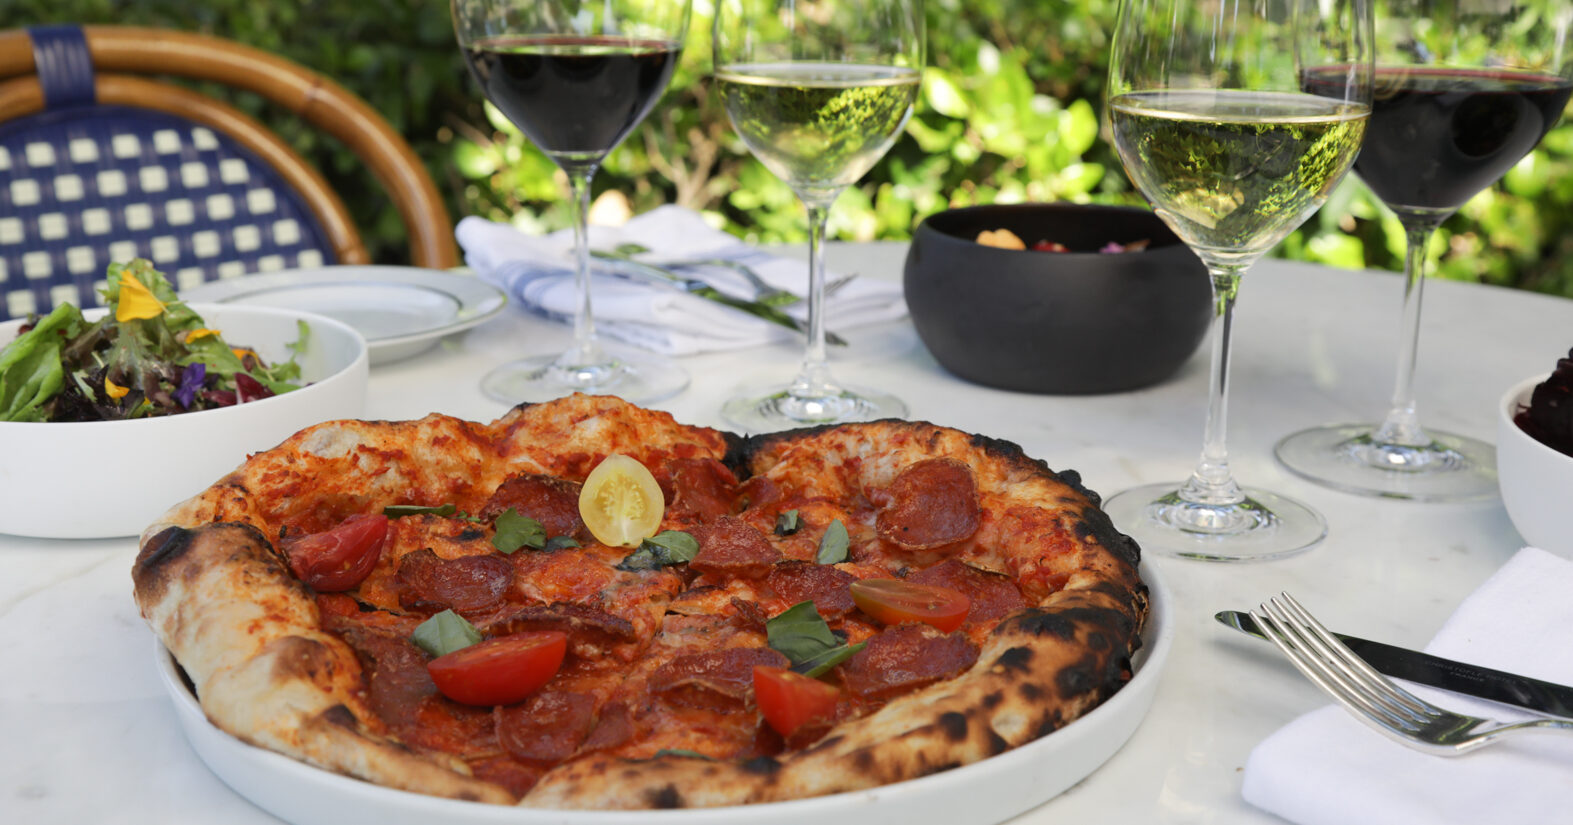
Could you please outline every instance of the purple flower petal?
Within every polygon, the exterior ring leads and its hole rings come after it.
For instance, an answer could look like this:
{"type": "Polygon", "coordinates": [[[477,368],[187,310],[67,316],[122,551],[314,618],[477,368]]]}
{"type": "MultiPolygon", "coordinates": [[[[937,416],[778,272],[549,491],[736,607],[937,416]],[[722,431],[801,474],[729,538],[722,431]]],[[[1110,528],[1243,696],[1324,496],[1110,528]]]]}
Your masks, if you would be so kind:
{"type": "Polygon", "coordinates": [[[201,361],[185,366],[182,372],[180,382],[173,395],[182,407],[189,410],[195,398],[195,394],[204,384],[206,377],[206,365],[201,361]]]}

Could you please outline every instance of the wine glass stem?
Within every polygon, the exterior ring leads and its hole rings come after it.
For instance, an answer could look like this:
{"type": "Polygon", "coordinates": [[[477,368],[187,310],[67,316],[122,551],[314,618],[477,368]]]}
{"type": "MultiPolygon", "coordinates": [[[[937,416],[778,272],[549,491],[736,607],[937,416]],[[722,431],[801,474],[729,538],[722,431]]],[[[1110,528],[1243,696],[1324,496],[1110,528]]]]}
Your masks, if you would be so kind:
{"type": "Polygon", "coordinates": [[[831,378],[828,365],[823,306],[824,279],[824,238],[827,228],[830,204],[822,199],[804,198],[807,211],[809,239],[808,333],[805,353],[799,374],[794,380],[790,391],[792,395],[800,397],[823,397],[839,393],[840,389],[831,378]]]}
{"type": "Polygon", "coordinates": [[[566,366],[598,366],[604,359],[597,340],[592,310],[587,222],[590,203],[590,184],[597,167],[573,166],[565,169],[570,183],[575,259],[575,284],[578,301],[574,318],[574,346],[559,362],[566,366]]]}
{"type": "Polygon", "coordinates": [[[1246,266],[1209,264],[1213,283],[1214,317],[1211,326],[1212,343],[1208,409],[1204,434],[1204,443],[1199,463],[1191,476],[1178,492],[1179,498],[1192,503],[1227,507],[1242,502],[1246,497],[1230,473],[1226,444],[1228,387],[1232,317],[1240,280],[1246,266]]]}
{"type": "Polygon", "coordinates": [[[1406,233],[1405,289],[1400,344],[1396,370],[1395,385],[1388,413],[1371,437],[1378,443],[1408,446],[1426,446],[1430,441],[1419,424],[1413,385],[1417,356],[1426,258],[1430,239],[1444,216],[1408,215],[1400,217],[1406,233]]]}

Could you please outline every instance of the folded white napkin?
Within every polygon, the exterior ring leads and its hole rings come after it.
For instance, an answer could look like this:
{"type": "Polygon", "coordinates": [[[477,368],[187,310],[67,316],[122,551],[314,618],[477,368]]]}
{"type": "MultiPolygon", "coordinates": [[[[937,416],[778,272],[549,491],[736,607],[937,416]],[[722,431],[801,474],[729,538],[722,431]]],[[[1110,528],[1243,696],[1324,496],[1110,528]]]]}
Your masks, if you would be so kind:
{"type": "MultiPolygon", "coordinates": [[[[592,258],[592,311],[599,334],[664,354],[679,355],[739,348],[798,338],[795,332],[730,307],[668,287],[611,275],[592,258]]],[[[570,229],[543,236],[529,236],[507,225],[468,216],[459,223],[455,234],[470,267],[482,277],[504,288],[527,309],[570,320],[578,304],[573,277],[573,237],[570,229]]],[[[636,243],[652,250],[638,258],[653,264],[696,258],[724,258],[748,264],[764,281],[805,296],[809,274],[805,262],[772,256],[706,224],[698,213],[678,206],[662,206],[617,227],[590,226],[590,248],[609,251],[621,244],[636,243]]],[[[859,277],[826,301],[826,328],[838,333],[859,325],[899,319],[907,313],[900,284],[859,277]]],[[[741,275],[725,267],[708,266],[679,273],[698,278],[737,298],[752,299],[755,294],[741,275]]],[[[806,301],[782,309],[806,321],[806,301]]],[[[827,272],[827,283],[838,276],[827,272]]]]}
{"type": "MultiPolygon", "coordinates": [[[[1245,772],[1243,795],[1248,802],[1301,825],[1422,825],[1573,822],[1573,733],[1524,734],[1461,757],[1431,756],[1393,742],[1334,705],[1306,714],[1264,740],[1251,754],[1245,772]]],[[[1431,654],[1562,684],[1573,684],[1573,563],[1536,548],[1525,548],[1464,601],[1425,650],[1431,654]]],[[[1511,707],[1406,683],[1415,694],[1447,708],[1508,721],[1535,717],[1511,707]]]]}

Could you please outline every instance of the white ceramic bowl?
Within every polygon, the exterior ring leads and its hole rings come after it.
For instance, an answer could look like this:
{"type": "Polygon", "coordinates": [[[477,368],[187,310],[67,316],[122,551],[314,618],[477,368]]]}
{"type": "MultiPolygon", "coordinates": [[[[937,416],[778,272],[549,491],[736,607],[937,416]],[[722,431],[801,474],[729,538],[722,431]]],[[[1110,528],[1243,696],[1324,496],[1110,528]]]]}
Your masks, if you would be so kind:
{"type": "MultiPolygon", "coordinates": [[[[192,305],[210,327],[220,330],[229,344],[250,347],[269,363],[288,359],[287,345],[298,338],[297,321],[306,320],[311,331],[306,352],[299,358],[306,387],[293,392],[232,407],[155,418],[108,422],[38,423],[0,422],[0,533],[43,538],[104,538],[136,535],[170,507],[203,490],[240,464],[248,454],[273,447],[303,427],[327,420],[357,417],[363,414],[368,373],[367,345],[361,335],[342,322],[304,312],[258,307],[192,305]]],[[[22,321],[0,322],[0,344],[14,340],[22,321]]]]}
{"type": "Polygon", "coordinates": [[[1519,409],[1529,404],[1532,391],[1548,377],[1543,375],[1520,382],[1506,393],[1498,406],[1497,461],[1500,492],[1510,518],[1522,537],[1530,544],[1573,559],[1573,458],[1541,443],[1519,428],[1513,419],[1519,409]]]}

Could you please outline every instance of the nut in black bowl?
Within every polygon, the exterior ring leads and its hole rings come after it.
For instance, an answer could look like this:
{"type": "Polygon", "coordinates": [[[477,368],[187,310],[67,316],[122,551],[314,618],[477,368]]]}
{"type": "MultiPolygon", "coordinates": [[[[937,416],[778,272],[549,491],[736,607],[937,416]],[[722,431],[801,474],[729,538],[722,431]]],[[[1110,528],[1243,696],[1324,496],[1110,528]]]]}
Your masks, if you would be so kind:
{"type": "Polygon", "coordinates": [[[1116,392],[1151,385],[1174,374],[1205,337],[1213,312],[1210,278],[1201,261],[1151,212],[1138,208],[1069,204],[1024,204],[968,207],[933,214],[918,227],[904,269],[906,302],[920,338],[943,367],[964,379],[989,386],[1036,393],[1079,394],[1116,392]],[[981,245],[974,240],[981,231],[1009,229],[1030,247],[1024,251],[981,245]],[[1099,253],[1109,242],[1125,245],[1148,240],[1143,251],[1099,253]],[[1066,245],[1068,252],[1033,251],[1030,246],[1041,239],[1066,245]]]}

